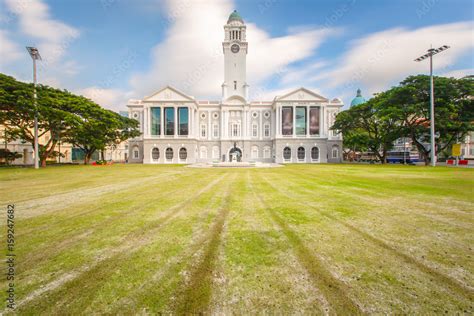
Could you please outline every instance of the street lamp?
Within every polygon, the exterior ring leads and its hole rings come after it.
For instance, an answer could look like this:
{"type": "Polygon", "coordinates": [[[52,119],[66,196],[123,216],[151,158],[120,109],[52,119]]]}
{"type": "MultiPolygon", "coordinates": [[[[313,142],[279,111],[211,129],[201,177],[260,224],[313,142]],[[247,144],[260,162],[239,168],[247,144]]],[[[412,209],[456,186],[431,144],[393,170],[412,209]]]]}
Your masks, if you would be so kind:
{"type": "Polygon", "coordinates": [[[39,169],[39,155],[38,132],[38,118],[37,101],[36,86],[37,82],[36,73],[36,60],[41,60],[41,57],[37,48],[33,47],[26,47],[26,48],[30,55],[33,61],[33,70],[34,92],[34,108],[35,112],[34,119],[34,157],[35,155],[34,161],[35,169],[39,169]]]}
{"type": "Polygon", "coordinates": [[[436,166],[435,155],[435,139],[434,104],[434,97],[433,74],[433,56],[451,47],[444,45],[436,49],[432,48],[428,49],[428,53],[415,59],[414,61],[420,62],[425,59],[430,58],[430,128],[431,158],[431,164],[433,167],[436,166]]]}

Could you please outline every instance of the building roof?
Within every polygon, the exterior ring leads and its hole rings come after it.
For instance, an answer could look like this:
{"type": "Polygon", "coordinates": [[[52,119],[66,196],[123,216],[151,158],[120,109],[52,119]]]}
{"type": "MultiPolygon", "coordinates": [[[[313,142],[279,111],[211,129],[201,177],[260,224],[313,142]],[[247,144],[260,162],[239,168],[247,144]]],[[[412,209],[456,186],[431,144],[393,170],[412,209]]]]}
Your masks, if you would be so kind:
{"type": "Polygon", "coordinates": [[[361,94],[361,90],[359,89],[358,88],[356,97],[352,100],[350,105],[351,107],[354,106],[365,103],[366,101],[366,100],[361,94]]]}
{"type": "Polygon", "coordinates": [[[237,11],[238,10],[234,10],[230,15],[227,22],[228,24],[233,21],[241,21],[239,22],[244,23],[242,18],[237,11]]]}

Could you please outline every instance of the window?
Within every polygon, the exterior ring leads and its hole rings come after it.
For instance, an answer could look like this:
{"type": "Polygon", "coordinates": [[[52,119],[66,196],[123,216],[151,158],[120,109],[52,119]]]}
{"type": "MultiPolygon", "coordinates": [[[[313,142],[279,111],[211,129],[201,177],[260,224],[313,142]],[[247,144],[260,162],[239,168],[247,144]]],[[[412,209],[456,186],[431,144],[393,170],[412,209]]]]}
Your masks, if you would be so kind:
{"type": "Polygon", "coordinates": [[[304,107],[296,107],[296,116],[295,123],[296,135],[306,135],[306,108],[304,107]]]}
{"type": "Polygon", "coordinates": [[[200,158],[203,159],[207,159],[207,147],[203,146],[200,149],[200,158]]]}
{"type": "Polygon", "coordinates": [[[178,134],[184,136],[188,135],[188,120],[189,122],[188,108],[186,107],[181,107],[179,108],[178,109],[178,134]]]}
{"type": "Polygon", "coordinates": [[[319,159],[319,148],[317,147],[312,147],[311,152],[311,159],[315,161],[318,161],[319,159]]]}
{"type": "Polygon", "coordinates": [[[152,151],[152,159],[154,160],[158,160],[160,156],[159,149],[157,148],[153,148],[152,151]]]}
{"type": "Polygon", "coordinates": [[[338,158],[339,154],[338,153],[338,147],[336,146],[335,145],[332,149],[332,158],[338,158]]]}
{"type": "Polygon", "coordinates": [[[169,147],[169,148],[166,149],[165,155],[167,160],[172,160],[173,158],[173,149],[169,147]]]}
{"type": "Polygon", "coordinates": [[[165,135],[174,135],[174,125],[175,121],[174,114],[174,108],[173,108],[168,107],[164,109],[165,123],[165,135]]]}
{"type": "Polygon", "coordinates": [[[270,137],[270,125],[268,124],[264,124],[264,137],[270,137]]]}
{"type": "Polygon", "coordinates": [[[206,126],[207,125],[203,124],[201,126],[201,137],[204,138],[206,137],[206,126]]]}
{"type": "Polygon", "coordinates": [[[237,123],[233,123],[231,124],[231,128],[232,136],[234,137],[236,137],[240,136],[240,125],[237,123]]]}
{"type": "Polygon", "coordinates": [[[219,128],[218,124],[214,124],[213,127],[213,136],[214,138],[218,138],[219,136],[219,128]]]}
{"type": "Polygon", "coordinates": [[[219,152],[219,148],[218,146],[214,146],[212,150],[212,158],[215,159],[219,159],[220,151],[219,152]]]}
{"type": "Polygon", "coordinates": [[[161,108],[159,108],[153,107],[155,108],[151,108],[151,135],[160,135],[161,129],[161,108]]]}
{"type": "Polygon", "coordinates": [[[291,149],[289,147],[285,147],[283,151],[283,156],[284,160],[289,161],[291,158],[291,149]]]}
{"type": "Polygon", "coordinates": [[[263,158],[267,159],[271,158],[271,152],[270,147],[266,146],[265,148],[264,146],[263,154],[263,158]]]}
{"type": "Polygon", "coordinates": [[[303,147],[299,147],[297,151],[297,157],[299,161],[304,161],[305,157],[305,148],[303,147]]]}
{"type": "Polygon", "coordinates": [[[259,155],[259,151],[258,146],[252,146],[251,151],[251,158],[253,159],[257,159],[259,155]]]}
{"type": "Polygon", "coordinates": [[[309,121],[310,119],[309,125],[309,129],[310,135],[319,135],[320,129],[320,108],[318,107],[311,107],[310,110],[310,114],[309,121]]]}
{"type": "Polygon", "coordinates": [[[187,158],[187,152],[186,148],[182,147],[181,149],[180,147],[179,154],[179,159],[182,160],[186,160],[187,158]]]}
{"type": "Polygon", "coordinates": [[[138,159],[139,157],[139,150],[136,146],[133,150],[133,155],[134,159],[138,159]]]}
{"type": "Polygon", "coordinates": [[[291,136],[293,133],[293,108],[291,107],[282,107],[282,132],[283,136],[291,136]]]}
{"type": "Polygon", "coordinates": [[[252,127],[252,137],[258,137],[258,128],[257,124],[253,124],[252,127]]]}
{"type": "Polygon", "coordinates": [[[234,90],[238,89],[237,88],[237,81],[234,81],[234,90]]]}

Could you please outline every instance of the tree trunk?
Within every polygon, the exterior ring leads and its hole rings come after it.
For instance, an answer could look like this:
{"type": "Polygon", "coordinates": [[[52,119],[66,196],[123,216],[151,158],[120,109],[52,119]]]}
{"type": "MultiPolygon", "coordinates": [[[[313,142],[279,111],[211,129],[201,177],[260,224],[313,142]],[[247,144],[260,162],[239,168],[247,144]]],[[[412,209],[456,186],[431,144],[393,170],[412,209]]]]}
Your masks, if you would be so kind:
{"type": "Polygon", "coordinates": [[[46,167],[46,157],[40,157],[40,166],[42,167],[46,167]]]}
{"type": "Polygon", "coordinates": [[[84,165],[88,165],[89,164],[92,153],[87,152],[84,157],[84,165]]]}

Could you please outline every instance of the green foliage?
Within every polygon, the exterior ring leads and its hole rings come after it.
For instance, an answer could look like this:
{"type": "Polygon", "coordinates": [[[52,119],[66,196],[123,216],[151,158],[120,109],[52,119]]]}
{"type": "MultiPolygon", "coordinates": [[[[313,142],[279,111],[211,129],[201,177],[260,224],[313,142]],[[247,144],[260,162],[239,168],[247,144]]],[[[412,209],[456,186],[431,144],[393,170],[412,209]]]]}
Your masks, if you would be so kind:
{"type": "MultiPolygon", "coordinates": [[[[435,131],[440,135],[436,139],[436,144],[437,152],[441,152],[452,145],[457,139],[461,139],[465,137],[469,131],[473,130],[474,112],[474,81],[467,79],[460,79],[440,77],[434,77],[435,125],[435,131]]],[[[430,98],[429,94],[430,86],[430,80],[429,76],[421,75],[416,76],[411,76],[402,81],[399,86],[391,89],[392,95],[390,102],[394,104],[398,104],[397,113],[404,126],[403,135],[411,138],[418,150],[423,156],[427,164],[431,150],[431,148],[425,147],[424,143],[429,143],[430,115],[430,98]]]]}
{"type": "Polygon", "coordinates": [[[384,163],[387,153],[393,146],[393,142],[400,137],[401,128],[400,123],[392,108],[394,106],[388,101],[392,92],[385,92],[379,94],[365,103],[352,107],[348,110],[342,112],[337,115],[336,120],[332,128],[341,132],[344,136],[344,145],[349,148],[361,151],[368,149],[376,154],[379,159],[384,163]]]}
{"type": "MultiPolygon", "coordinates": [[[[387,152],[391,149],[395,140],[401,137],[410,137],[424,158],[426,165],[429,161],[430,149],[424,145],[429,142],[430,114],[430,77],[425,75],[409,76],[397,86],[379,94],[365,103],[353,107],[338,114],[333,129],[340,131],[344,136],[344,146],[357,151],[368,149],[376,154],[383,163],[387,152]]],[[[458,139],[463,139],[469,131],[473,130],[474,112],[474,81],[467,79],[462,79],[434,77],[435,101],[435,129],[439,136],[436,140],[437,151],[441,152],[452,145],[458,139]]]]}
{"type": "MultiPolygon", "coordinates": [[[[113,146],[129,138],[139,136],[138,121],[123,117],[112,111],[104,109],[92,101],[84,97],[75,95],[65,90],[61,90],[42,85],[37,85],[37,106],[39,137],[49,134],[49,139],[39,145],[40,160],[44,166],[47,157],[52,157],[55,153],[55,146],[61,139],[85,150],[87,161],[94,151],[103,149],[108,146],[113,146]]],[[[10,137],[24,140],[34,145],[34,124],[35,108],[33,104],[33,85],[18,81],[9,76],[0,73],[0,124],[5,125],[10,137]]]]}
{"type": "Polygon", "coordinates": [[[23,156],[23,155],[17,152],[11,152],[10,150],[6,149],[0,149],[0,161],[2,161],[6,164],[8,164],[16,159],[24,157],[23,156]]]}

